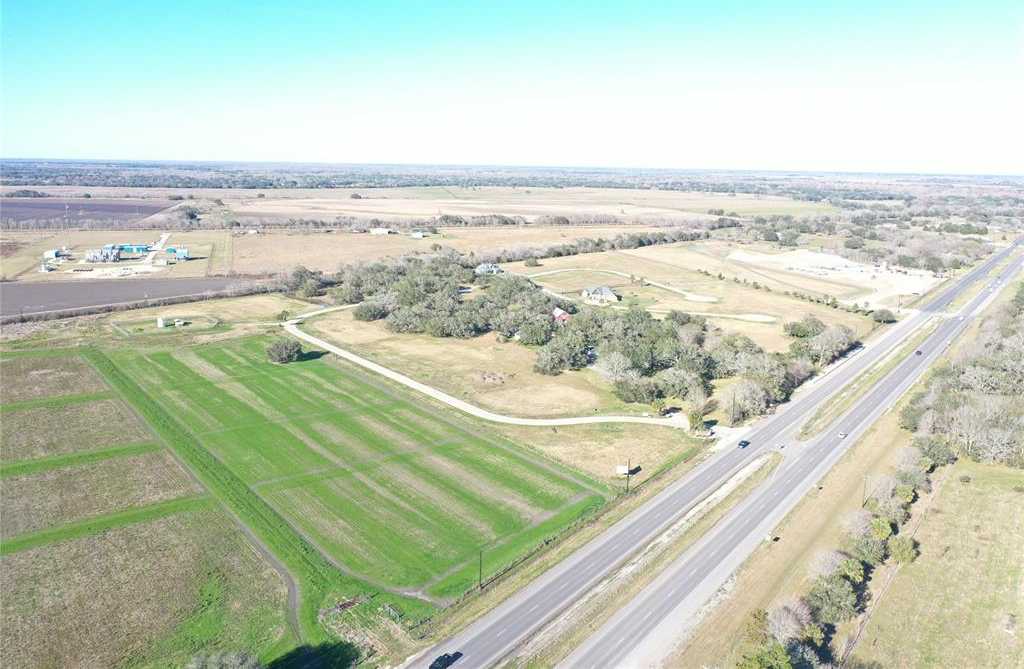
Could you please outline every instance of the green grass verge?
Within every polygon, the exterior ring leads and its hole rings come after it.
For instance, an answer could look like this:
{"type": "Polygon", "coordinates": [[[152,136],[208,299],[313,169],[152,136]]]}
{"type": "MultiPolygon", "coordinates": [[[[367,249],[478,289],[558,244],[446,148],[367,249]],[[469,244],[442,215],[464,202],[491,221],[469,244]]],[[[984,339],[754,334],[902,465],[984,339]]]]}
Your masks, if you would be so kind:
{"type": "Polygon", "coordinates": [[[201,508],[210,504],[210,498],[205,496],[187,497],[106,515],[54,528],[17,536],[0,543],[0,555],[6,555],[55,542],[78,538],[95,534],[110,529],[130,524],[150,521],[170,515],[201,508]]]}
{"type": "Polygon", "coordinates": [[[0,404],[0,414],[20,410],[38,408],[56,408],[99,400],[112,398],[116,396],[113,391],[99,391],[101,392],[82,393],[20,401],[0,404]]]}
{"type": "Polygon", "coordinates": [[[4,463],[0,463],[0,478],[4,478],[31,474],[60,468],[80,466],[113,458],[133,456],[162,449],[161,445],[150,442],[144,442],[78,453],[4,463]]]}

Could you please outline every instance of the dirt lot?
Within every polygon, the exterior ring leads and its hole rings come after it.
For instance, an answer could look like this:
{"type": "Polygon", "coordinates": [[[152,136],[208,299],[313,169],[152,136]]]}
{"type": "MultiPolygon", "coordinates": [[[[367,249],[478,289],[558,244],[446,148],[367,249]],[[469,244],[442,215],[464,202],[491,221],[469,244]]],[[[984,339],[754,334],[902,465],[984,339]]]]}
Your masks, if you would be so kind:
{"type": "Polygon", "coordinates": [[[1,535],[5,538],[49,528],[95,516],[202,492],[201,488],[190,479],[168,452],[160,451],[130,457],[116,458],[83,466],[51,470],[23,476],[6,477],[3,481],[3,495],[0,499],[3,521],[1,535]]]}
{"type": "Polygon", "coordinates": [[[84,538],[60,542],[0,557],[0,587],[5,595],[0,602],[0,647],[6,668],[138,665],[185,666],[196,647],[236,651],[240,648],[264,649],[285,633],[284,619],[285,589],[276,573],[254,552],[229,519],[220,511],[208,510],[175,515],[147,523],[124,526],[84,538]]]}
{"type": "Polygon", "coordinates": [[[917,295],[925,293],[942,280],[926,270],[910,270],[886,266],[875,266],[854,262],[833,254],[801,249],[782,253],[768,253],[740,250],[732,251],[727,259],[738,263],[752,266],[780,277],[784,274],[792,276],[786,280],[798,285],[808,277],[838,284],[846,288],[835,297],[847,302],[867,303],[872,308],[896,308],[900,303],[910,301],[917,295]]]}

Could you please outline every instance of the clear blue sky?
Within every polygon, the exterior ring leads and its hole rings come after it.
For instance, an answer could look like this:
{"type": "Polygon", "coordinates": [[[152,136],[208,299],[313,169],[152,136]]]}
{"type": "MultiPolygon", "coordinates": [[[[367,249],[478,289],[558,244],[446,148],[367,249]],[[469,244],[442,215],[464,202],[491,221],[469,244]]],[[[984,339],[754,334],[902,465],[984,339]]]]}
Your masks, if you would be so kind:
{"type": "Polygon", "coordinates": [[[967,2],[801,2],[603,3],[518,0],[510,3],[342,2],[114,2],[2,0],[2,124],[0,156],[17,157],[570,165],[827,170],[1024,173],[1024,1],[978,0],[967,2]]]}

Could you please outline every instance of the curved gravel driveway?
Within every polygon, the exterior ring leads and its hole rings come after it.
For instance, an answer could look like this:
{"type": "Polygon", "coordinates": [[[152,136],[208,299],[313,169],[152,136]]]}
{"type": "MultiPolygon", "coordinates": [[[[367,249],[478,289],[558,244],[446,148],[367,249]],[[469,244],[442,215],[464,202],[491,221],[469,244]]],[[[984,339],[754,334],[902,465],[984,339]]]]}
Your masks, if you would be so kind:
{"type": "Polygon", "coordinates": [[[527,426],[560,426],[605,423],[636,423],[657,425],[686,430],[688,426],[684,416],[680,413],[668,418],[612,415],[557,418],[525,418],[505,415],[492,412],[452,396],[436,388],[427,385],[303,331],[298,326],[307,318],[352,307],[356,305],[346,305],[339,307],[330,307],[307,313],[283,323],[283,328],[289,334],[351,362],[446,404],[463,412],[485,420],[498,423],[527,426]]]}

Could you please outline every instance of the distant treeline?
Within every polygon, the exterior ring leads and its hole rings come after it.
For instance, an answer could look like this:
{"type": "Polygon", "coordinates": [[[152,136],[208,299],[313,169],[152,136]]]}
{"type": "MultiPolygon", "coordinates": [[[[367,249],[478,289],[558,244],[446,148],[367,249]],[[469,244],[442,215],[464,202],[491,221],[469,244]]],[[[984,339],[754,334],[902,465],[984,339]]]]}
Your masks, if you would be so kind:
{"type": "MultiPolygon", "coordinates": [[[[11,186],[50,186],[238,189],[436,187],[514,187],[583,187],[643,189],[789,197],[800,200],[826,202],[850,207],[890,203],[905,207],[919,200],[921,191],[930,189],[949,197],[949,183],[966,177],[901,176],[887,181],[882,175],[869,186],[843,175],[829,175],[828,181],[809,174],[746,172],[701,172],[661,169],[632,169],[382,165],[134,162],[130,161],[58,161],[0,160],[0,184],[11,186]]],[[[1016,189],[1018,198],[1024,182],[1014,177],[970,177],[969,183],[1016,189]]],[[[992,205],[1003,200],[1002,194],[988,194],[992,205]]]]}

